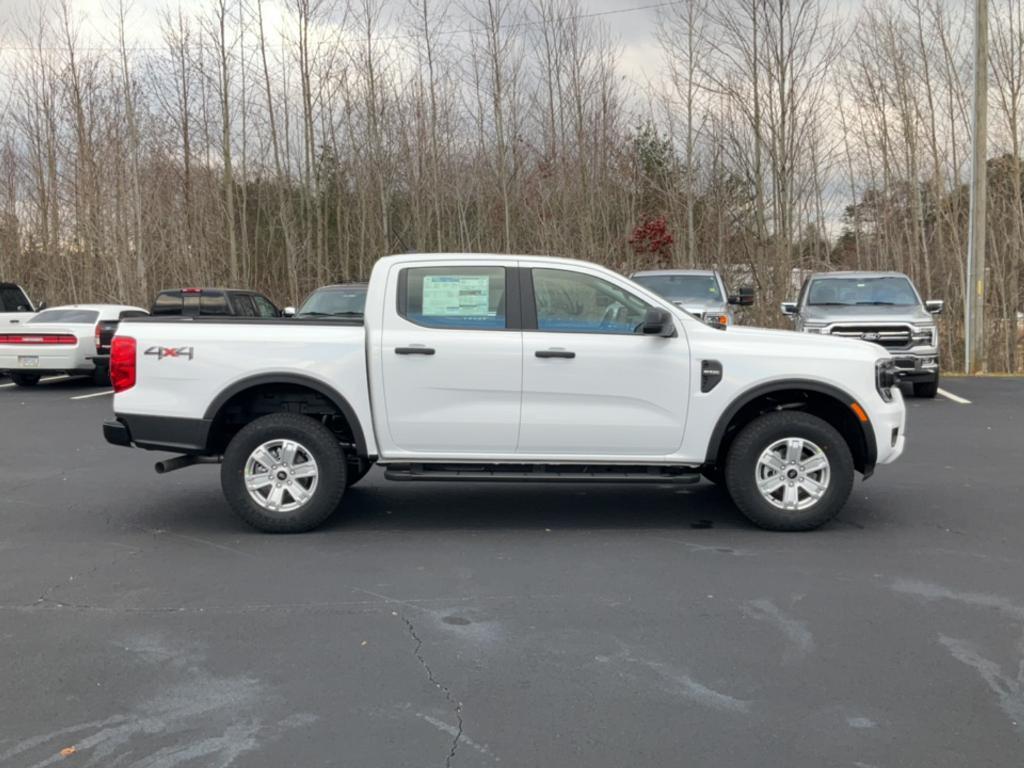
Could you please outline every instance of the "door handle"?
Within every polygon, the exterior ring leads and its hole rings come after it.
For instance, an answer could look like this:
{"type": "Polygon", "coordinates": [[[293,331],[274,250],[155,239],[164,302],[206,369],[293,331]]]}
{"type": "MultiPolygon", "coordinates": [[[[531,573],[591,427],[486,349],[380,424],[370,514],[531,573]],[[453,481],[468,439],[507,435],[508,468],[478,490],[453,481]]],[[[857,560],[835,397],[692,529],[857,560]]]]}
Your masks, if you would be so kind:
{"type": "Polygon", "coordinates": [[[395,347],[395,353],[399,355],[435,355],[435,349],[421,346],[409,346],[407,347],[395,347]]]}
{"type": "Polygon", "coordinates": [[[572,359],[576,357],[575,352],[564,350],[548,349],[550,350],[537,350],[534,355],[539,358],[557,358],[572,359]]]}

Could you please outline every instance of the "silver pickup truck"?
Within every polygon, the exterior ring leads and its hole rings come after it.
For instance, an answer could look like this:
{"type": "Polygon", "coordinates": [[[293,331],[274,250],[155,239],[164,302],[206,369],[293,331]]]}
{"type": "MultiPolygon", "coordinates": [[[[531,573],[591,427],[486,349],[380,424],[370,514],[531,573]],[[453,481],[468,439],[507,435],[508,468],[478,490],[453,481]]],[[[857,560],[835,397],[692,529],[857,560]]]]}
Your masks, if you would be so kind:
{"type": "Polygon", "coordinates": [[[782,302],[781,312],[794,318],[797,331],[859,339],[880,345],[892,354],[901,380],[912,384],[915,397],[936,397],[939,384],[938,332],[934,316],[943,312],[944,302],[940,300],[923,301],[907,275],[896,272],[830,272],[812,274],[803,282],[797,302],[782,302]]]}
{"type": "Polygon", "coordinates": [[[753,287],[741,286],[735,294],[728,293],[722,275],[716,270],[674,270],[668,269],[636,272],[630,275],[630,279],[668,300],[709,325],[716,327],[725,327],[736,323],[732,306],[751,306],[754,300],[753,287]]]}

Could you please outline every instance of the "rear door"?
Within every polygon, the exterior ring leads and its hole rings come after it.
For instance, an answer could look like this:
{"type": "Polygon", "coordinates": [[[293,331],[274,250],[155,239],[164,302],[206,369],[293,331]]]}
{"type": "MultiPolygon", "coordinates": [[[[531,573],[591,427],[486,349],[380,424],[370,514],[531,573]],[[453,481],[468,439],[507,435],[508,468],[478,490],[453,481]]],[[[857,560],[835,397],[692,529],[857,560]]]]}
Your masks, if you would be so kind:
{"type": "Polygon", "coordinates": [[[673,338],[643,335],[637,331],[650,304],[628,289],[628,281],[616,282],[583,267],[524,268],[523,401],[518,452],[526,457],[566,454],[576,458],[659,457],[674,453],[682,443],[689,398],[690,364],[689,348],[681,323],[676,322],[677,332],[673,338]]]}
{"type": "Polygon", "coordinates": [[[518,284],[513,263],[482,260],[471,263],[417,262],[396,265],[389,274],[387,296],[398,299],[387,302],[382,315],[380,357],[387,434],[393,452],[425,456],[450,457],[514,454],[519,429],[522,373],[522,341],[518,284]]]}

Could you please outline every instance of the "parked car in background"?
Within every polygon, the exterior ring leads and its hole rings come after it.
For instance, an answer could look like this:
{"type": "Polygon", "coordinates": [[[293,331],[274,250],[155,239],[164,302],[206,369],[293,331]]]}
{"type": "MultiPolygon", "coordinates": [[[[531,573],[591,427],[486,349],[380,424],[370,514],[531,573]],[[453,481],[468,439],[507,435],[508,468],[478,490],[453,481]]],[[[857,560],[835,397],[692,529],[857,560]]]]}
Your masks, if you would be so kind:
{"type": "Polygon", "coordinates": [[[748,306],[753,304],[754,297],[753,288],[743,287],[735,294],[729,294],[721,274],[715,270],[651,270],[634,273],[631,279],[712,326],[727,326],[736,323],[732,306],[748,306]]]}
{"type": "Polygon", "coordinates": [[[931,398],[936,396],[940,380],[938,332],[934,316],[943,312],[944,302],[940,300],[923,301],[915,287],[906,275],[896,272],[830,272],[812,274],[803,283],[797,301],[782,303],[781,312],[794,318],[797,331],[865,340],[880,345],[892,354],[901,380],[912,384],[914,396],[931,398]]]}
{"type": "Polygon", "coordinates": [[[135,306],[100,304],[78,304],[51,308],[41,311],[17,329],[6,327],[0,330],[0,370],[8,373],[15,384],[24,387],[35,386],[42,376],[62,373],[92,376],[97,384],[107,384],[108,368],[104,361],[97,363],[97,342],[112,333],[109,325],[129,316],[144,316],[148,314],[145,310],[135,306]]]}
{"type": "Polygon", "coordinates": [[[805,531],[831,520],[850,495],[856,471],[870,477],[876,466],[897,460],[905,443],[905,411],[889,353],[870,343],[822,339],[779,330],[711,327],[649,290],[598,264],[538,256],[419,254],[378,259],[370,277],[365,316],[225,323],[206,318],[144,318],[125,321],[115,337],[111,358],[115,418],[104,423],[104,435],[112,444],[181,453],[158,462],[158,472],[220,461],[222,491],[242,519],[266,532],[312,530],[338,508],[345,492],[376,461],[390,480],[655,483],[692,484],[703,474],[725,485],[739,509],[762,528],[805,531]]]}
{"type": "Polygon", "coordinates": [[[362,317],[366,301],[367,283],[342,283],[325,286],[317,289],[308,296],[296,313],[292,308],[285,308],[285,315],[293,315],[298,318],[329,317],[362,317]]]}
{"type": "Polygon", "coordinates": [[[27,322],[36,312],[44,308],[44,306],[37,307],[32,303],[27,294],[18,284],[7,282],[0,282],[0,327],[12,324],[19,324],[27,322]]]}
{"type": "Polygon", "coordinates": [[[151,309],[151,314],[155,316],[224,316],[247,317],[280,317],[283,313],[271,300],[261,293],[247,289],[209,288],[192,287],[194,288],[166,289],[158,292],[151,309]]]}

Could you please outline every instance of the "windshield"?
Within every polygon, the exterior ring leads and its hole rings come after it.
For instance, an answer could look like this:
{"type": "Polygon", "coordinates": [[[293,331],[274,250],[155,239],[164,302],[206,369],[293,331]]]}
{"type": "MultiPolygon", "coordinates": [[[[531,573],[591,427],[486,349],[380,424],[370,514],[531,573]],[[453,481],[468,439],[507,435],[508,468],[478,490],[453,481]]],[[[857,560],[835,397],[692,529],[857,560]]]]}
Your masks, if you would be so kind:
{"type": "Polygon", "coordinates": [[[835,277],[817,278],[811,282],[808,293],[808,305],[815,306],[837,305],[844,306],[869,305],[886,305],[907,306],[918,305],[920,301],[909,280],[902,276],[886,276],[882,277],[835,277]]]}
{"type": "Polygon", "coordinates": [[[351,316],[363,314],[366,298],[366,286],[354,286],[334,287],[317,290],[308,297],[296,315],[300,316],[351,316]]]}
{"type": "Polygon", "coordinates": [[[42,323],[70,323],[93,324],[98,320],[99,312],[92,310],[68,309],[54,309],[41,312],[26,322],[31,324],[42,323]]]}
{"type": "Polygon", "coordinates": [[[644,275],[633,277],[634,281],[663,297],[674,302],[698,302],[707,303],[711,301],[723,301],[718,281],[713,275],[685,275],[665,274],[663,275],[644,275]]]}

